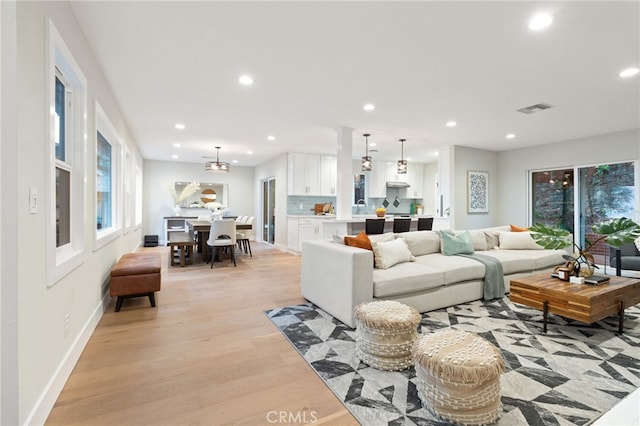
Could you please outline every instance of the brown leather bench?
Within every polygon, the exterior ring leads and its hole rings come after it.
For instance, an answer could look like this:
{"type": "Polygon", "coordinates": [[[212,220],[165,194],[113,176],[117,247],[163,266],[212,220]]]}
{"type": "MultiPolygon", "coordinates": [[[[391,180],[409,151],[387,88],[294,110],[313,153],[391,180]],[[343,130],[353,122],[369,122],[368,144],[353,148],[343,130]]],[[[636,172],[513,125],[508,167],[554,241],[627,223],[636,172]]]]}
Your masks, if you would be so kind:
{"type": "Polygon", "coordinates": [[[155,300],[155,291],[160,291],[161,287],[161,259],[159,253],[125,253],[119,260],[116,265],[112,268],[110,278],[110,295],[113,297],[117,296],[115,311],[120,311],[124,299],[131,297],[135,297],[148,296],[152,307],[156,307],[155,300]]]}

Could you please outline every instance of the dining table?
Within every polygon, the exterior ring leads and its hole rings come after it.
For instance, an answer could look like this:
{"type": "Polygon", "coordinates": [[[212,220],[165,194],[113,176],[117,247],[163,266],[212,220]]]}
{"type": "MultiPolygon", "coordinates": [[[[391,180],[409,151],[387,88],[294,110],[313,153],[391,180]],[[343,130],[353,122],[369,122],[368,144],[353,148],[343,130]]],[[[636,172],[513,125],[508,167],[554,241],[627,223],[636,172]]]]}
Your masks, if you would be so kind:
{"type": "MultiPolygon", "coordinates": [[[[197,252],[200,253],[203,259],[209,259],[209,247],[206,243],[207,239],[208,241],[211,225],[211,220],[197,220],[187,220],[186,223],[188,227],[190,235],[192,235],[196,232],[198,233],[197,246],[197,252]]],[[[236,223],[236,230],[252,230],[252,224],[240,223],[236,223]]]]}

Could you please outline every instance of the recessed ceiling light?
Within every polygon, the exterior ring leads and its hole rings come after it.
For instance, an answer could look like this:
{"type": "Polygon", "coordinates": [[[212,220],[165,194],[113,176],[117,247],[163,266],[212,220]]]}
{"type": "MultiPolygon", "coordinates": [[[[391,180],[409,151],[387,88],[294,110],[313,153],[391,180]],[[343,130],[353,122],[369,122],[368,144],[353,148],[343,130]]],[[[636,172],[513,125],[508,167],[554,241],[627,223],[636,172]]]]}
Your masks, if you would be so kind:
{"type": "Polygon", "coordinates": [[[239,83],[243,85],[248,86],[252,85],[254,82],[252,77],[248,75],[243,75],[238,79],[239,83]]]}
{"type": "Polygon", "coordinates": [[[516,135],[512,133],[508,134],[505,137],[508,139],[512,139],[516,137],[516,135]]]}
{"type": "Polygon", "coordinates": [[[365,104],[363,107],[364,110],[367,111],[373,111],[375,109],[375,105],[373,104],[365,104]]]}
{"type": "Polygon", "coordinates": [[[182,123],[176,123],[175,125],[175,129],[181,130],[185,129],[185,125],[182,123]]]}
{"type": "Polygon", "coordinates": [[[640,69],[636,67],[630,67],[620,72],[619,76],[624,78],[633,76],[639,73],[640,71],[640,69]]]}
{"type": "Polygon", "coordinates": [[[407,162],[408,161],[412,161],[412,158],[410,157],[406,157],[407,162]]]}
{"type": "Polygon", "coordinates": [[[435,156],[439,156],[439,151],[435,151],[433,155],[435,156]]]}
{"type": "Polygon", "coordinates": [[[238,160],[232,160],[232,163],[237,164],[238,162],[238,160]]]}
{"type": "Polygon", "coordinates": [[[267,135],[267,140],[271,141],[275,141],[276,140],[275,136],[269,135],[268,137],[267,135]]]}
{"type": "Polygon", "coordinates": [[[177,159],[180,157],[177,155],[172,155],[172,158],[177,159]]]}
{"type": "Polygon", "coordinates": [[[373,142],[369,143],[370,148],[371,147],[374,147],[378,145],[374,142],[373,142]]]}
{"type": "Polygon", "coordinates": [[[181,147],[181,144],[179,143],[174,143],[173,146],[179,148],[181,147]]]}
{"type": "Polygon", "coordinates": [[[538,31],[544,29],[550,25],[553,21],[553,16],[549,14],[545,13],[539,13],[532,17],[529,22],[528,26],[530,30],[538,31]]]}
{"type": "Polygon", "coordinates": [[[447,127],[454,127],[458,124],[454,121],[448,121],[446,124],[447,127]]]}
{"type": "Polygon", "coordinates": [[[250,150],[246,152],[248,155],[252,155],[253,153],[253,151],[250,151],[250,150]]]}

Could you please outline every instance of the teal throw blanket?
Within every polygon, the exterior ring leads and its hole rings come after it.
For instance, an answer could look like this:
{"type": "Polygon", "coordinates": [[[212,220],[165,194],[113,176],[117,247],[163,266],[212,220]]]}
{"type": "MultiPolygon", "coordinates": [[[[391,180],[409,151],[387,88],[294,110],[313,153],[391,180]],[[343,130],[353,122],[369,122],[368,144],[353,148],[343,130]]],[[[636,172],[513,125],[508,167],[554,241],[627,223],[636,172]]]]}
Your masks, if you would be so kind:
{"type": "Polygon", "coordinates": [[[503,272],[503,267],[499,260],[489,256],[488,256],[475,253],[470,255],[464,254],[457,254],[460,256],[466,257],[477,261],[481,263],[485,266],[484,289],[484,295],[483,300],[487,301],[504,297],[505,292],[503,272]]]}

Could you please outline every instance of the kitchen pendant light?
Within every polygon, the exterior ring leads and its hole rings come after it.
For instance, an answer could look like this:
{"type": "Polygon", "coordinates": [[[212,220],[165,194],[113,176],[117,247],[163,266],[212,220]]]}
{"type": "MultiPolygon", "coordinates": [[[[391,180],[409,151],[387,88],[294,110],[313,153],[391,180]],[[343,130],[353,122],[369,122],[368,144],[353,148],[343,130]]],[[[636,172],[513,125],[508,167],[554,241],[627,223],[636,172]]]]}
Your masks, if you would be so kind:
{"type": "Polygon", "coordinates": [[[205,171],[215,173],[226,173],[230,172],[230,167],[229,163],[225,162],[219,162],[219,150],[222,148],[219,146],[214,147],[217,151],[216,156],[216,162],[210,161],[205,164],[205,171]]]}
{"type": "Polygon", "coordinates": [[[372,169],[372,159],[370,155],[369,157],[368,150],[368,137],[371,135],[367,133],[362,135],[365,137],[365,156],[362,157],[361,168],[362,171],[371,171],[372,169]]]}
{"type": "Polygon", "coordinates": [[[407,139],[398,139],[401,143],[401,160],[398,160],[397,165],[397,173],[400,174],[406,174],[407,172],[407,162],[404,158],[403,153],[403,145],[406,140],[407,139]]]}

